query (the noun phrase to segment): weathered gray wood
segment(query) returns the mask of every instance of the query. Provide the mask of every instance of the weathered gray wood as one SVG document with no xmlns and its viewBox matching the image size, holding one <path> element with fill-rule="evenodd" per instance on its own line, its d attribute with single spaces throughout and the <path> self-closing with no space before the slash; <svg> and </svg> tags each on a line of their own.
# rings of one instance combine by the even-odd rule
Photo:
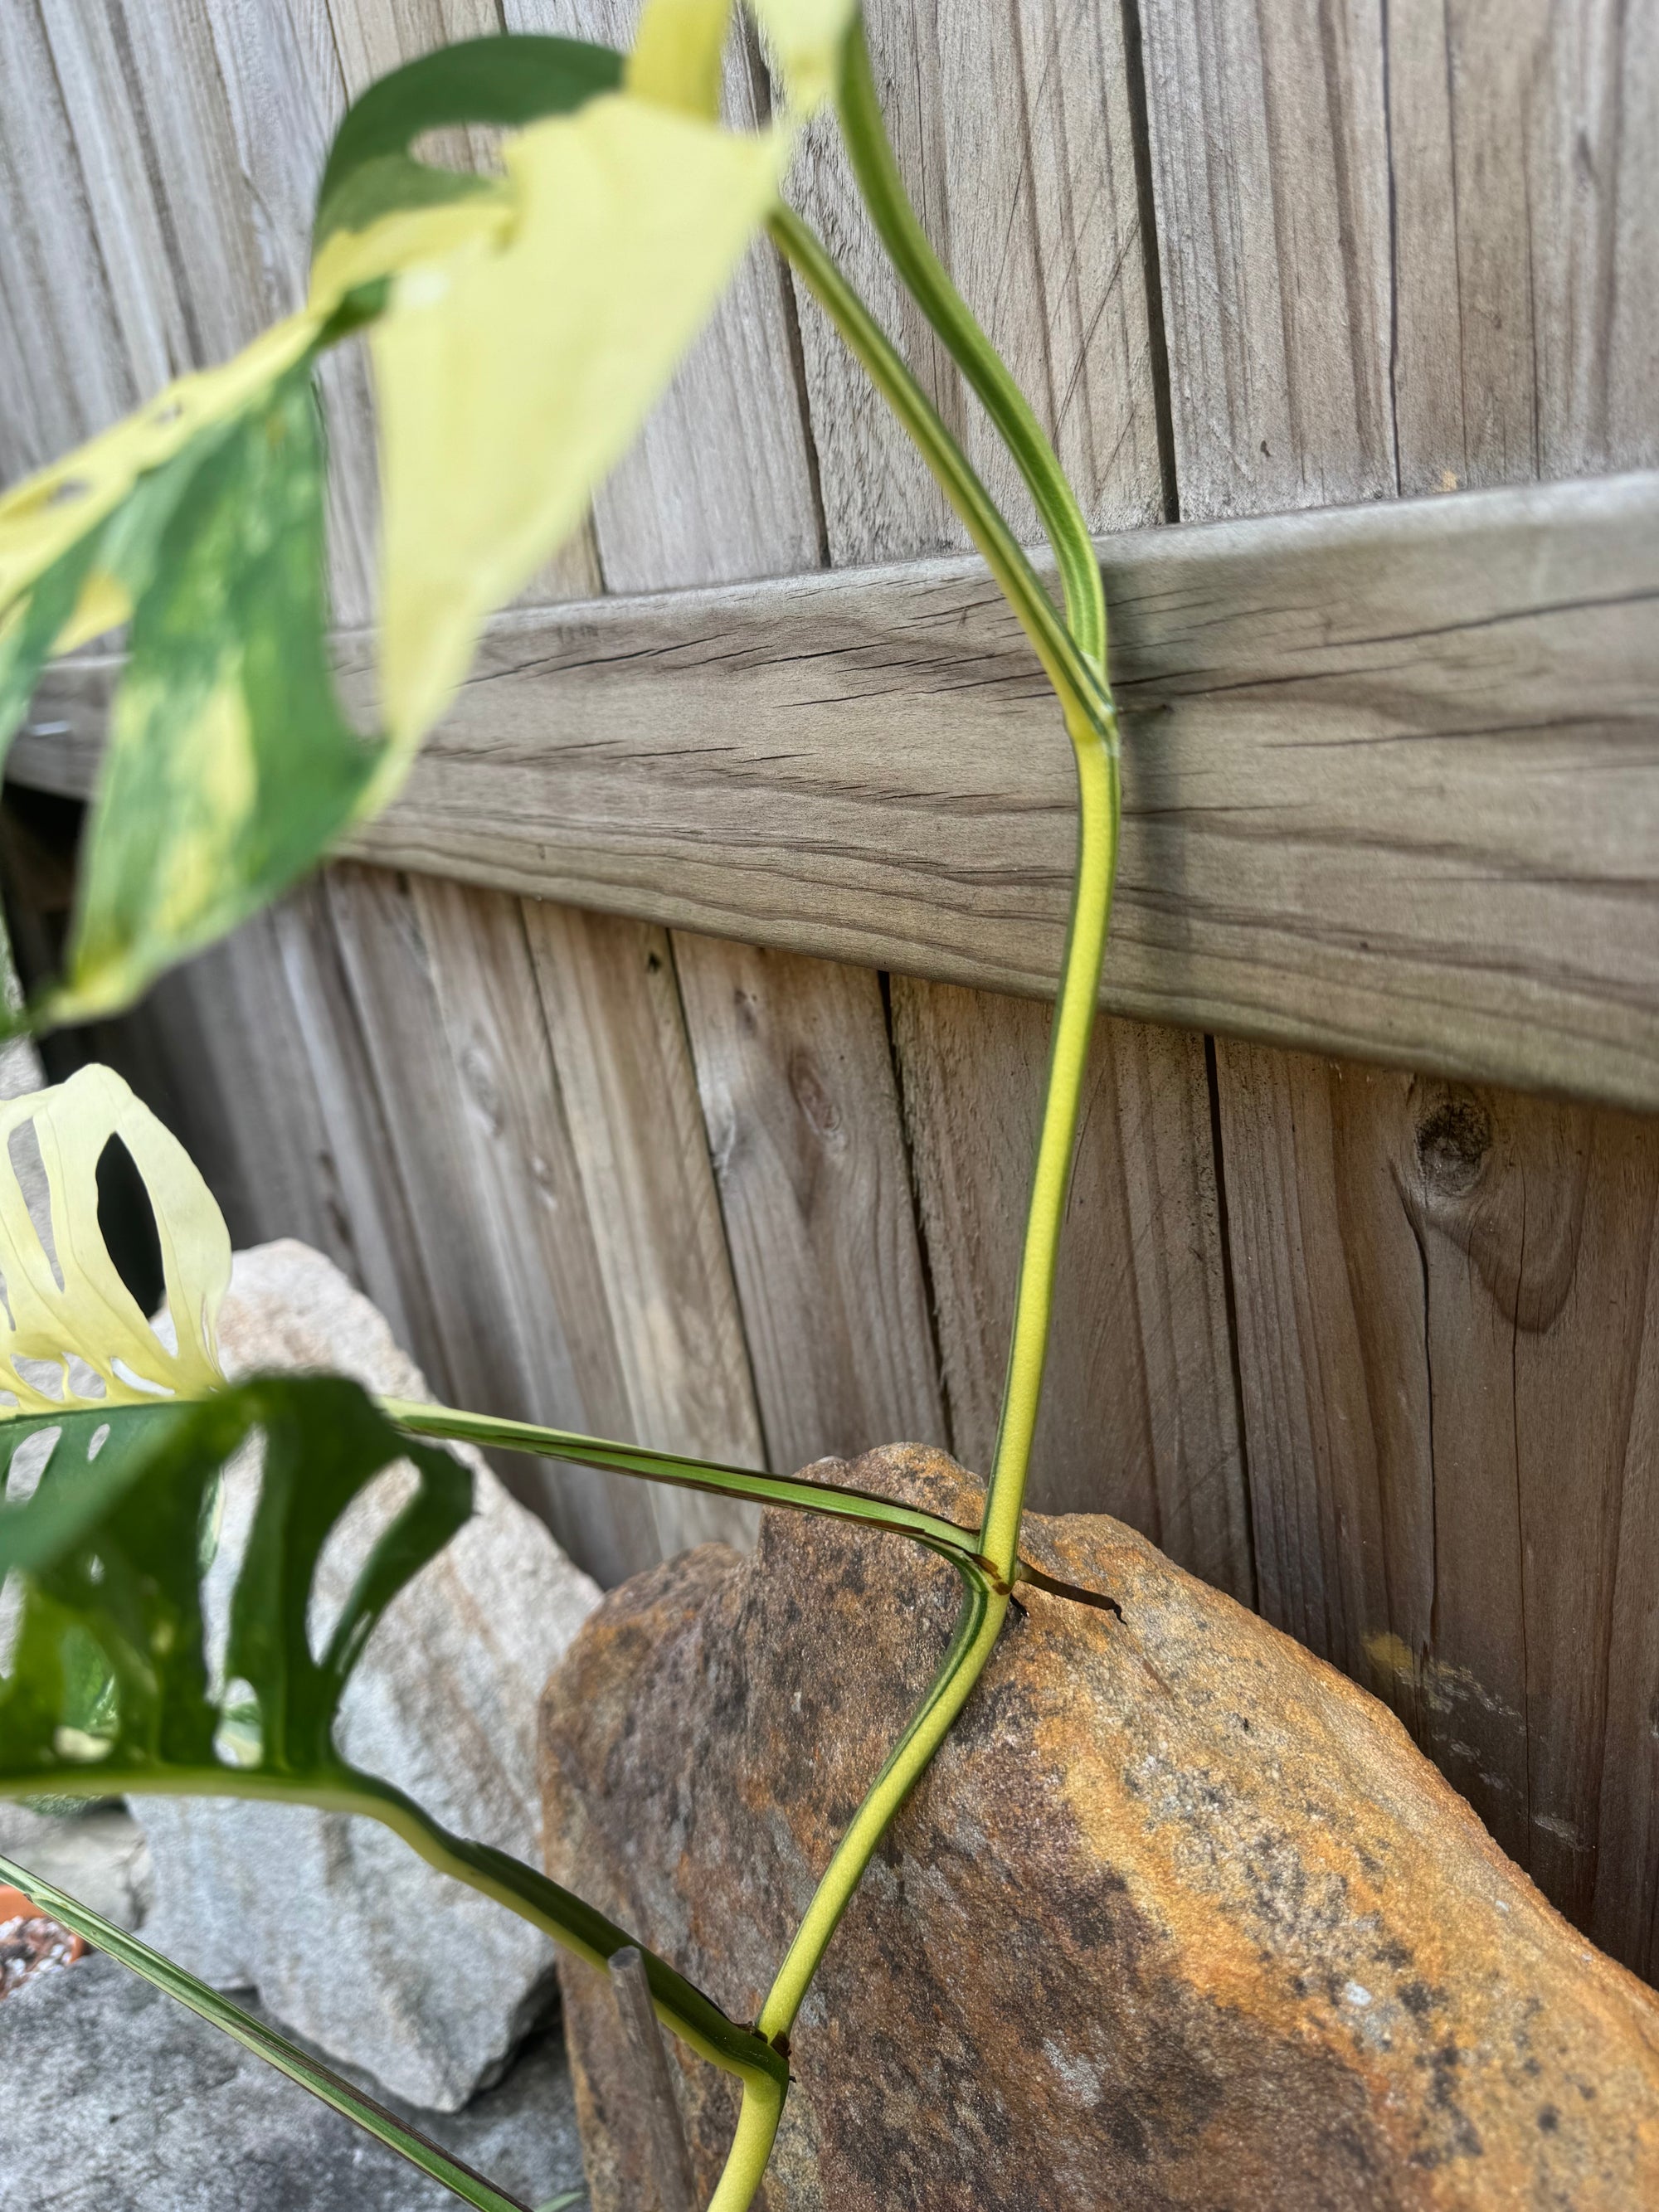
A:
<svg viewBox="0 0 1659 2212">
<path fill-rule="evenodd" d="M 685 1023 L 700 1079 L 770 1463 L 783 1468 L 885 1437 L 943 1439 L 943 1425 L 881 1001 L 873 976 L 854 981 L 823 963 L 798 957 L 766 968 L 763 955 L 708 938 L 682 937 L 675 945 Z M 794 380 L 793 302 L 769 248 L 750 259 L 629 457 L 596 497 L 596 526 L 608 582 L 614 587 L 654 590 L 798 570 L 818 561 L 820 530 L 800 393 Z M 726 89 L 733 119 L 751 120 L 765 105 L 749 46 L 734 41 Z M 578 26 L 592 35 L 626 41 L 631 9 L 588 0 Z M 550 27 L 549 10 L 518 5 L 514 27 Z M 835 1127 L 821 1125 L 832 1097 Z"/>
<path fill-rule="evenodd" d="M 557 1124 L 557 1095 L 544 1086 L 535 1096 L 542 1115 L 526 1128 L 523 1108 L 539 1055 L 530 1024 L 520 1028 L 520 1060 L 511 1073 L 489 1052 L 496 1028 L 481 1020 L 465 1041 L 454 1035 L 466 1012 L 434 962 L 414 890 L 389 872 L 343 867 L 325 879 L 326 921 L 349 988 L 351 1017 L 366 1068 L 359 1084 L 376 1103 L 404 1196 L 402 1211 L 416 1247 L 416 1268 L 434 1308 L 442 1370 L 428 1378 L 458 1403 L 562 1426 L 595 1428 L 578 1373 L 565 1318 L 574 1310 L 591 1349 L 592 1269 L 582 1270 L 581 1222 L 559 1209 L 560 1184 L 573 1179 L 552 1165 L 535 1208 L 523 1152 L 556 1164 L 569 1141 Z M 635 1495 L 603 1479 L 503 1456 L 500 1471 L 606 1577 L 628 1573 L 656 1555 L 648 1509 L 631 1525 Z M 515 974 L 498 933 L 494 996 L 535 1016 L 536 999 L 522 941 Z"/>
<path fill-rule="evenodd" d="M 823 1455 L 854 1456 L 877 1437 L 947 1442 L 878 980 L 872 973 L 684 934 L 676 939 L 677 963 L 736 1274 L 744 1291 L 748 1334 L 773 1465 L 794 1468 Z"/>
<path fill-rule="evenodd" d="M 525 925 L 620 1359 L 632 1437 L 659 1448 L 756 1468 L 763 1463 L 762 1431 L 669 946 L 663 932 L 647 925 L 526 901 Z M 664 1556 L 707 1539 L 752 1540 L 754 1510 L 697 1493 L 645 1486 Z"/>
<path fill-rule="evenodd" d="M 1659 106 L 1659 36 L 1650 9 L 1517 0 L 1501 9 L 1412 6 L 1384 15 L 1390 176 L 1395 191 L 1396 392 L 1401 479 L 1406 490 L 1554 477 L 1659 462 L 1659 179 L 1648 121 Z"/>
<path fill-rule="evenodd" d="M 656 2017 L 641 1950 L 630 1944 L 612 1955 L 607 1965 L 623 2040 L 632 2063 L 632 2095 L 641 2110 L 653 2156 L 653 2180 L 659 2212 L 696 2212 L 696 2197 L 691 2162 L 663 2034 Z"/>
<path fill-rule="evenodd" d="M 1261 1601 L 1270 1616 L 1389 1698 L 1507 1849 L 1576 1919 L 1596 1918 L 1624 1955 L 1650 1964 L 1649 1935 L 1632 1942 L 1626 1814 L 1602 1823 L 1602 1794 L 1645 1802 L 1638 1778 L 1616 1778 L 1634 1739 L 1609 1727 L 1615 1614 L 1626 1662 L 1648 1678 L 1636 1626 L 1650 1595 L 1651 1550 L 1639 1532 L 1652 1446 L 1644 1416 L 1659 1352 L 1659 1123 L 1223 1042 L 1220 1104 Z M 1609 1885 L 1598 1882 L 1597 1852 L 1604 1834 L 1624 1869 Z"/>
<path fill-rule="evenodd" d="M 1118 690 L 1126 712 L 1126 827 L 1119 902 L 1103 1000 L 1116 1011 L 1638 1104 L 1659 1103 L 1659 947 L 1653 866 L 1659 811 L 1654 701 L 1659 691 L 1659 480 L 1641 476 L 1123 537 L 1106 547 Z M 1073 817 L 1068 755 L 1039 678 L 1000 601 L 975 568 L 945 566 L 504 617 L 399 801 L 354 848 L 382 860 L 910 972 L 1032 993 L 1051 987 L 1063 932 Z M 47 788 L 86 789 L 109 670 L 82 663 L 51 676 L 10 772 Z"/>
<path fill-rule="evenodd" d="M 1653 1125 L 1368 1070 L 1327 1066 L 1221 1042 L 1217 1091 L 1261 1601 L 1268 1613 L 1382 1692 L 1553 1899 L 1638 1966 L 1652 1966 L 1648 1884 L 1634 1869 L 1651 1821 L 1629 1705 L 1608 1735 L 1611 1655 L 1644 1681 L 1633 1588 L 1652 1558 L 1637 1515 L 1626 1547 L 1621 1522 L 1647 1445 L 1635 1422 L 1656 1358 L 1647 1309 L 1658 1158 Z M 1652 108 L 1659 47 L 1629 11 L 1527 0 L 1504 9 L 1416 3 L 1313 11 L 1289 1 L 1143 0 L 1181 512 L 1209 514 L 1651 463 L 1659 417 L 1650 325 L 1658 258 L 1653 191 L 1621 151 L 1626 115 Z M 1437 896 L 1435 873 L 1461 865 L 1484 916 L 1465 941 L 1492 951 L 1522 881 L 1559 873 L 1562 777 L 1585 794 L 1596 921 L 1583 937 L 1559 918 L 1534 944 L 1508 1020 L 1553 1026 L 1566 970 L 1600 964 L 1603 1037 L 1621 1054 L 1653 1032 L 1625 951 L 1653 933 L 1639 849 L 1653 850 L 1654 823 L 1601 738 L 1638 775 L 1652 749 L 1653 671 L 1612 699 L 1588 665 L 1570 694 L 1492 605 L 1489 642 L 1508 662 L 1517 711 L 1472 719 L 1457 759 L 1475 760 L 1492 726 L 1511 730 L 1504 782 L 1442 782 L 1443 842 L 1426 851 L 1414 802 L 1385 830 L 1398 890 L 1375 884 L 1356 938 L 1391 928 L 1400 899 Z M 1491 1073 L 1654 1105 L 1653 1084 L 1607 1084 L 1601 1044 L 1581 1042 L 1596 1073 L 1562 1080 L 1567 1035 Z M 1546 833 L 1520 870 L 1491 866 L 1524 812 Z M 1639 659 L 1659 634 L 1650 599 L 1629 602 Z M 1651 577 L 1632 575 L 1595 595 L 1651 594 Z"/>
<path fill-rule="evenodd" d="M 1217 514 L 1651 465 L 1659 456 L 1659 231 L 1650 116 L 1659 100 L 1659 42 L 1650 9 L 1522 0 L 1500 9 L 1421 0 L 1313 9 L 1294 0 L 1140 0 L 1182 514 Z"/>
<path fill-rule="evenodd" d="M 932 239 L 1049 431 L 1094 528 L 1117 529 L 1163 518 L 1163 501 L 1122 16 L 1079 0 L 1002 0 L 968 9 L 941 8 L 936 0 L 893 0 L 868 12 L 877 81 L 907 185 Z M 799 294 L 804 357 L 831 559 L 839 566 L 966 548 L 966 536 L 915 453 L 813 302 Z M 859 200 L 836 135 L 826 118 L 808 132 L 789 193 L 836 252 L 1024 537 L 1037 535 L 1035 513 L 1012 465 L 915 306 L 892 274 Z"/>
<path fill-rule="evenodd" d="M 1054 1338 L 1032 1464 L 1030 1501 L 1036 1511 L 1109 1511 L 1148 1534 L 1181 1564 L 1249 1601 L 1253 1583 L 1212 1152 L 1205 1042 L 1195 1035 L 1107 1020 L 1097 1032 L 1060 1255 Z M 895 978 L 893 1012 L 958 1457 L 984 1469 L 994 1443 L 1026 1199 L 1046 1073 L 1050 1012 L 1042 1006 Z"/>
</svg>

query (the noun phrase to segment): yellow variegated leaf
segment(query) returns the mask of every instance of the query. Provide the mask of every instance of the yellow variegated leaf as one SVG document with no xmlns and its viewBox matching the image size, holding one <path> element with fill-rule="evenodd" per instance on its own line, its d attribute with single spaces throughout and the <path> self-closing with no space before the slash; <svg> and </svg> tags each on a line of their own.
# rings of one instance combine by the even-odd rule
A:
<svg viewBox="0 0 1659 2212">
<path fill-rule="evenodd" d="M 232 360 L 219 368 L 180 377 L 144 407 L 0 497 L 0 608 L 6 608 L 47 568 L 119 506 L 139 479 L 181 452 L 206 427 L 236 413 L 301 358 L 315 340 L 319 318 L 308 310 L 276 324 Z M 89 635 L 77 611 L 70 634 Z"/>
<path fill-rule="evenodd" d="M 513 198 L 505 185 L 497 183 L 459 198 L 434 204 L 401 208 L 381 216 L 362 230 L 337 229 L 331 234 L 313 263 L 308 304 L 312 312 L 325 319 L 349 291 L 424 262 L 435 261 L 474 243 L 497 243 L 513 222 Z"/>
<path fill-rule="evenodd" d="M 647 0 L 626 66 L 625 81 L 628 90 L 641 99 L 712 119 L 719 117 L 723 51 L 730 24 L 732 0 Z"/>
<path fill-rule="evenodd" d="M 67 1083 L 0 1103 L 0 1275 L 3 1276 L 4 1310 L 0 1313 L 0 1419 L 198 1396 L 223 1385 L 216 1353 L 216 1318 L 230 1277 L 230 1242 L 217 1205 L 181 1146 L 112 1070 L 94 1064 L 78 1071 Z M 159 1238 L 167 1301 L 177 1337 L 176 1350 L 164 1346 L 122 1280 L 105 1245 L 98 1215 L 97 1165 L 112 1137 L 125 1145 L 149 1193 Z M 18 1177 L 11 1138 L 27 1123 L 38 1141 L 50 1205 L 49 1249 Z M 101 1392 L 76 1387 L 69 1363 L 81 1361 L 102 1382 Z M 57 1369 L 60 1382 L 52 1389 L 40 1367 Z"/>
<path fill-rule="evenodd" d="M 518 220 L 499 252 L 479 245 L 395 280 L 392 306 L 371 331 L 380 424 L 384 525 L 381 666 L 383 716 L 395 747 L 405 759 L 465 673 L 482 619 L 512 595 L 581 519 L 590 491 L 619 458 L 708 313 L 775 196 L 786 138 L 780 133 L 740 135 L 625 94 L 530 128 L 505 149 Z M 371 805 L 387 795 L 384 777 L 372 788 Z"/>
<path fill-rule="evenodd" d="M 798 112 L 809 113 L 834 95 L 839 82 L 842 47 L 856 11 L 855 0 L 749 0 L 769 52 L 781 72 L 789 103 Z"/>
<path fill-rule="evenodd" d="M 328 242 L 313 270 L 307 307 L 273 325 L 228 362 L 175 380 L 147 404 L 0 497 L 0 610 L 9 610 L 35 580 L 118 508 L 140 479 L 184 451 L 204 429 L 228 419 L 257 400 L 308 351 L 348 292 L 424 260 L 441 259 L 472 237 L 497 235 L 512 216 L 507 194 L 498 189 L 440 205 L 398 211 L 358 233 L 339 232 Z M 119 580 L 96 568 L 83 583 L 73 615 L 52 643 L 62 653 L 127 618 L 132 609 Z"/>
</svg>

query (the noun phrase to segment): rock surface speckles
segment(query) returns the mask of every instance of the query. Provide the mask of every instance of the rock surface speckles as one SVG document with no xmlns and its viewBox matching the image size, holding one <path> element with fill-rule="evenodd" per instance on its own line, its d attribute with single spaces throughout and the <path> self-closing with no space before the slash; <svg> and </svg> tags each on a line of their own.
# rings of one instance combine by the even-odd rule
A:
<svg viewBox="0 0 1659 2212">
<path fill-rule="evenodd" d="M 1310 2212 L 1449 2206 L 1620 2208 L 1659 2202 L 1659 1998 L 1582 1940 L 1540 1897 L 1378 1702 L 1105 1517 L 1028 1520 L 1027 1554 L 1054 1576 L 1118 1600 L 1123 1617 L 1030 1592 L 953 1735 L 886 1840 L 833 1944 L 793 2037 L 794 2085 L 765 2203 L 775 2212 L 958 2212 L 958 2208 Z M 957 1602 L 951 1571 L 902 1540 L 771 1512 L 752 1560 L 712 1546 L 638 1577 L 605 1599 L 553 1678 L 543 1710 L 542 1769 L 550 1867 L 745 2017 L 751 2017 L 834 1842 L 945 1647 Z M 645 2169 L 608 1992 L 597 1975 L 562 1966 L 580 2111 L 597 2212 L 632 2212 Z M 973 1522 L 979 1487 L 938 1453 L 898 1446 L 829 1474 Z M 679 2076 L 702 2191 L 713 2185 L 736 2109 L 724 2078 L 688 2060 Z"/>
</svg>

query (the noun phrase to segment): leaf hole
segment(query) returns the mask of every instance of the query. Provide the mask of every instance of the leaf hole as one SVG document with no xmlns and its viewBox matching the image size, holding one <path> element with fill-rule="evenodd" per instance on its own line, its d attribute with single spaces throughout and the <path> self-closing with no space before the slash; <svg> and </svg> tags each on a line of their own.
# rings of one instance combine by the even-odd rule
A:
<svg viewBox="0 0 1659 2212">
<path fill-rule="evenodd" d="M 9 1133 L 8 1148 L 9 1165 L 58 1288 L 63 1290 L 64 1278 L 56 1251 L 50 1193 L 40 1142 L 33 1119 L 23 1121 Z M 8 1294 L 8 1315 L 15 1327 L 15 1316 Z"/>
<path fill-rule="evenodd" d="M 63 1433 L 60 1428 L 54 1427 L 33 1432 L 21 1441 L 12 1454 L 6 1473 L 3 1495 L 7 1505 L 21 1505 L 33 1497 Z"/>
<path fill-rule="evenodd" d="M 16 1356 L 11 1363 L 18 1376 L 40 1396 L 62 1403 L 65 1395 L 65 1360 L 62 1358 L 46 1359 Z"/>
<path fill-rule="evenodd" d="M 214 1752 L 222 1764 L 241 1768 L 258 1766 L 263 1756 L 263 1713 L 257 1694 L 247 1680 L 238 1677 L 227 1684 L 220 1701 L 221 1717 L 214 1735 Z"/>
<path fill-rule="evenodd" d="M 128 1387 L 162 1400 L 174 1395 L 169 1386 L 137 1372 L 118 1354 L 110 1361 L 111 1370 Z"/>
<path fill-rule="evenodd" d="M 79 477 L 64 478 L 52 488 L 45 502 L 48 508 L 57 508 L 85 497 L 92 489 L 89 480 Z"/>
<path fill-rule="evenodd" d="M 314 1658 L 320 1662 L 360 1574 L 379 1539 L 416 1491 L 419 1479 L 408 1462 L 400 1462 L 383 1471 L 350 1502 L 330 1531 L 315 1564 L 307 1609 L 307 1638 Z"/>
<path fill-rule="evenodd" d="M 100 1156 L 96 1171 L 99 1231 L 115 1270 L 143 1316 L 153 1315 L 161 1303 L 165 1290 L 161 1239 L 149 1192 L 129 1150 L 118 1136 L 111 1135 Z"/>
<path fill-rule="evenodd" d="M 9 1679 L 13 1670 L 18 1638 L 21 1631 L 25 1589 L 24 1577 L 20 1570 L 11 1569 L 0 1580 L 0 1680 Z"/>
</svg>

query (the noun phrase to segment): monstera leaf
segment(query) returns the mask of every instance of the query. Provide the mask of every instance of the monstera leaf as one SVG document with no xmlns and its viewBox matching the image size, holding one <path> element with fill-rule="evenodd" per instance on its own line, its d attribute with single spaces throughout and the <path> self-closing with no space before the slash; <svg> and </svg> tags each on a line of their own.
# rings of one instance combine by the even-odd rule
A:
<svg viewBox="0 0 1659 2212">
<path fill-rule="evenodd" d="M 849 0 L 756 0 L 788 88 L 785 121 L 755 133 L 723 129 L 716 109 L 729 0 L 649 0 L 635 56 L 544 36 L 477 40 L 427 57 L 374 86 L 344 118 L 322 182 L 307 305 L 222 368 L 180 380 L 135 416 L 0 499 L 0 757 L 46 660 L 124 623 L 131 626 L 62 981 L 30 1012 L 36 1023 L 89 1018 L 129 1004 L 164 967 L 211 941 L 291 884 L 352 823 L 386 805 L 466 668 L 479 627 L 579 523 L 593 486 L 618 459 L 775 203 L 797 119 L 833 82 Z M 380 729 L 359 736 L 336 702 L 325 644 L 325 452 L 310 389 L 317 355 L 368 325 L 379 406 L 383 514 Z M 461 175 L 415 157 L 422 131 L 460 122 L 508 127 L 502 179 Z"/>
<path fill-rule="evenodd" d="M 229 1239 L 213 1199 L 180 1146 L 109 1069 L 92 1066 L 60 1085 L 0 1106 L 0 1794 L 160 1792 L 285 1798 L 365 1814 L 393 1828 L 435 1866 L 518 1911 L 580 1955 L 600 1965 L 635 1939 L 574 1896 L 504 1853 L 447 1833 L 389 1780 L 354 1769 L 335 1740 L 349 1680 L 386 1607 L 470 1517 L 471 1476 L 446 1449 L 413 1437 L 347 1378 L 325 1375 L 264 1376 L 232 1387 L 217 1363 L 216 1319 L 229 1277 Z M 98 1224 L 98 1167 L 111 1143 L 123 1145 L 144 1183 L 159 1239 L 170 1322 L 164 1331 L 149 1322 L 118 1272 Z M 699 2052 L 745 2080 L 781 2085 L 784 2058 L 649 1953 L 647 1976 L 660 2015 Z M 404 1485 L 331 1621 L 318 1622 L 319 1560 L 357 1500 L 394 1468 Z M 258 1498 L 234 1568 L 227 1619 L 216 1632 L 205 1596 L 222 1479 L 249 1444 L 258 1445 Z M 32 1210 L 16 1168 L 30 1130 L 44 1170 L 46 1198 Z"/>
<path fill-rule="evenodd" d="M 343 1686 L 385 1605 L 469 1516 L 471 1477 L 448 1453 L 404 1439 L 353 1383 L 336 1376 L 282 1376 L 228 1387 L 216 1363 L 215 1318 L 229 1276 L 229 1242 L 216 1205 L 180 1146 L 110 1070 L 95 1066 L 0 1110 L 10 1166 L 19 1131 L 32 1127 L 46 1175 L 47 1217 L 34 1218 L 15 1171 L 0 1175 L 0 1260 L 7 1310 L 0 1340 L 0 1459 L 10 1494 L 0 1510 L 0 1571 L 23 1577 L 7 1678 L 0 1687 L 0 1784 L 70 1785 L 92 1764 L 104 1788 L 210 1775 L 228 1762 L 256 1776 L 325 1781 L 343 1771 L 331 1736 Z M 98 1165 L 111 1142 L 124 1144 L 149 1191 L 159 1237 L 173 1342 L 148 1322 L 115 1268 L 98 1225 Z M 257 1431 L 264 1442 L 258 1501 L 232 1601 L 222 1681 L 212 1678 L 203 1610 L 204 1545 L 223 1468 Z M 307 1628 L 315 1565 L 329 1534 L 352 1503 L 386 1468 L 407 1461 L 416 1486 L 372 1549 L 321 1652 L 313 1653 Z"/>
</svg>

